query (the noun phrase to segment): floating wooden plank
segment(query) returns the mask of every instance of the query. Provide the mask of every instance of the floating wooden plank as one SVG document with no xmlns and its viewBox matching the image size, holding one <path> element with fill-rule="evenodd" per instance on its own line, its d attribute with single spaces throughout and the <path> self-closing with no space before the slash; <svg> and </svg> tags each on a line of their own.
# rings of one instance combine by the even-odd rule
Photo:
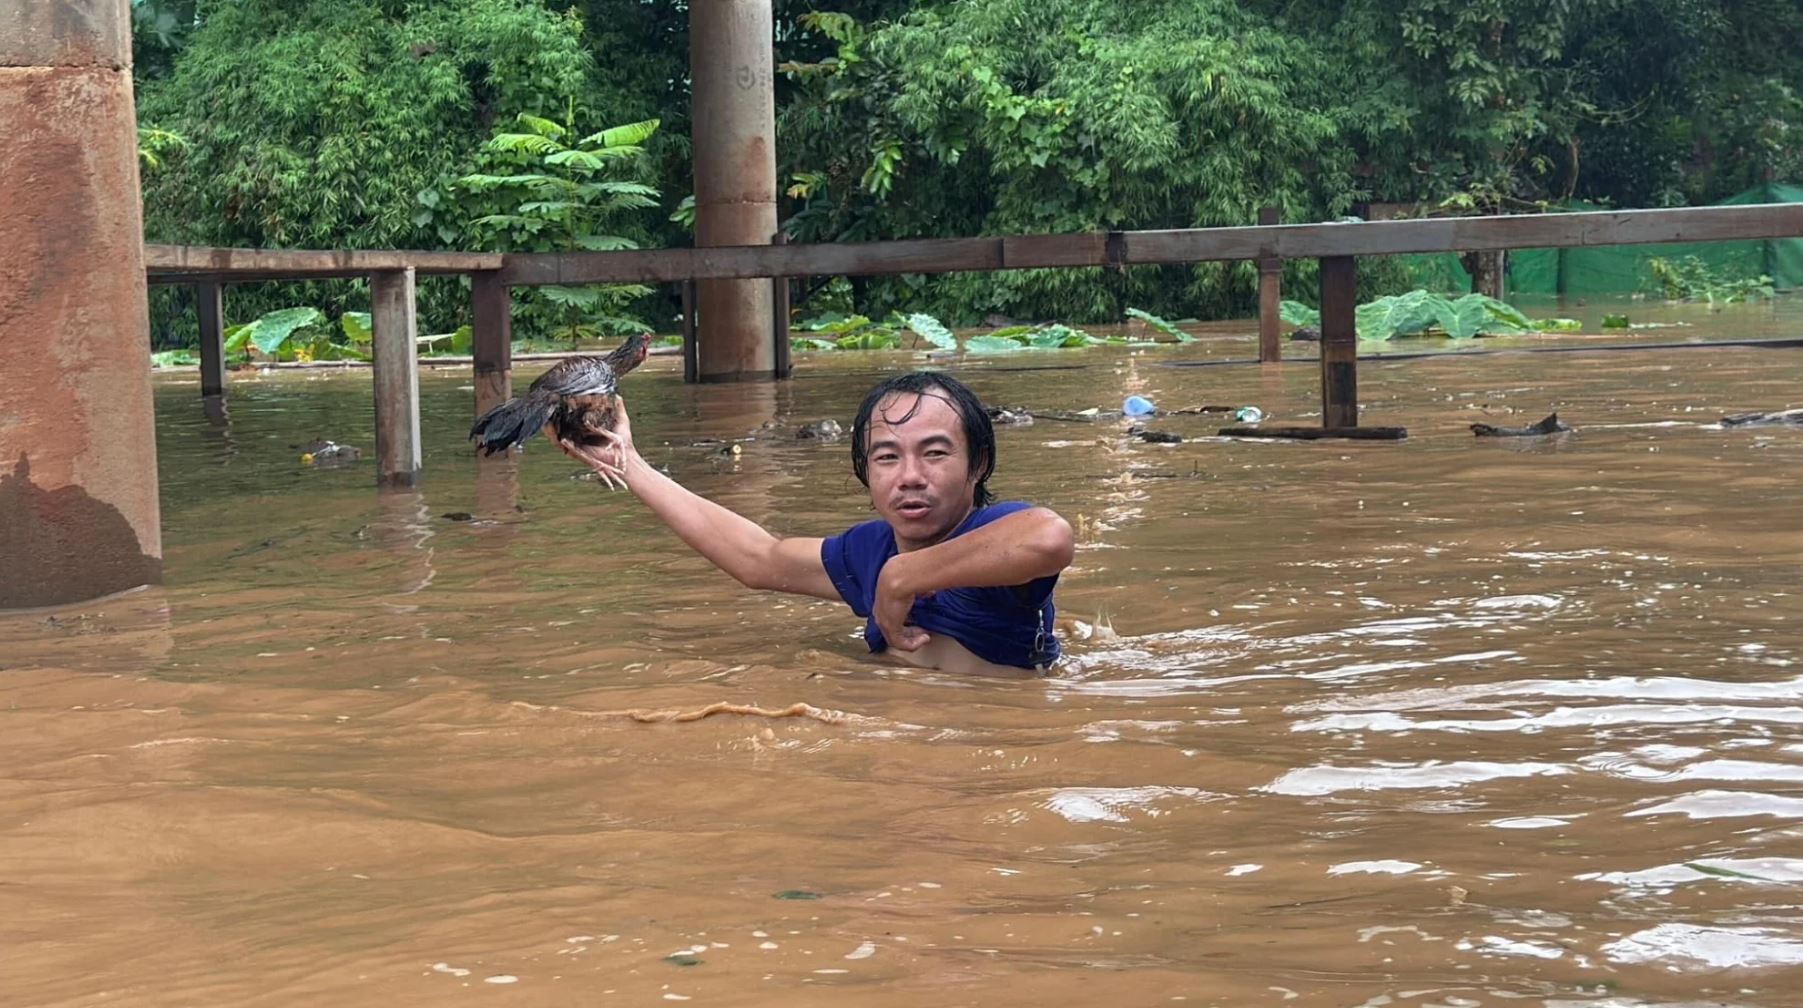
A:
<svg viewBox="0 0 1803 1008">
<path fill-rule="evenodd" d="M 411 268 L 418 274 L 453 274 L 500 269 L 503 258 L 500 253 L 481 253 L 391 250 L 278 250 L 147 244 L 144 250 L 147 277 L 153 282 L 193 282 L 198 279 L 244 282 L 263 279 L 338 277 L 358 277 L 381 271 Z"/>
<path fill-rule="evenodd" d="M 411 487 L 416 483 L 421 466 L 421 449 L 416 332 L 415 273 L 410 268 L 376 273 L 370 276 L 375 390 L 375 429 L 378 486 Z"/>
<path fill-rule="evenodd" d="M 1235 426 L 1218 430 L 1218 436 L 1266 439 L 1284 439 L 1307 440 L 1334 439 L 1375 440 L 1395 441 L 1407 439 L 1406 427 L 1313 427 L 1295 426 L 1261 427 Z"/>
</svg>

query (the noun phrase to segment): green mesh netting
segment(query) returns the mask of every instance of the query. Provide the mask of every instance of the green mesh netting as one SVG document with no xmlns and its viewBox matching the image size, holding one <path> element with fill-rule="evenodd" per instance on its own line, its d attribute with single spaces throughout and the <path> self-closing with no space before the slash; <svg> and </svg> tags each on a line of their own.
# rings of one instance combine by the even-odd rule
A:
<svg viewBox="0 0 1803 1008">
<path fill-rule="evenodd" d="M 1658 257 L 1670 259 L 1695 257 L 1716 273 L 1733 278 L 1768 275 L 1779 290 L 1803 287 L 1803 238 L 1773 240 L 1553 249 L 1516 250 L 1508 254 L 1507 289 L 1513 295 L 1587 295 L 1624 294 L 1651 289 L 1652 277 L 1646 261 Z M 1400 256 L 1417 285 L 1433 291 L 1461 292 L 1470 290 L 1470 279 L 1454 254 Z M 1737 205 L 1803 202 L 1803 186 L 1769 183 L 1741 193 L 1717 205 Z M 1563 208 L 1568 212 L 1595 211 L 1603 208 L 1575 202 Z"/>
</svg>

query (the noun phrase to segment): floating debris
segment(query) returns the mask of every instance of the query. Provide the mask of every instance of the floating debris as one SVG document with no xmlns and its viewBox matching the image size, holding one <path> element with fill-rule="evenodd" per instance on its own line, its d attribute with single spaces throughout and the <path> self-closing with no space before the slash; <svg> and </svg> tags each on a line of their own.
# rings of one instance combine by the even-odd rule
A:
<svg viewBox="0 0 1803 1008">
<path fill-rule="evenodd" d="M 1556 411 L 1534 425 L 1523 427 L 1500 427 L 1482 423 L 1474 423 L 1469 426 L 1474 435 L 1481 437 L 1533 437 L 1569 432 L 1574 429 L 1559 421 Z"/>
</svg>

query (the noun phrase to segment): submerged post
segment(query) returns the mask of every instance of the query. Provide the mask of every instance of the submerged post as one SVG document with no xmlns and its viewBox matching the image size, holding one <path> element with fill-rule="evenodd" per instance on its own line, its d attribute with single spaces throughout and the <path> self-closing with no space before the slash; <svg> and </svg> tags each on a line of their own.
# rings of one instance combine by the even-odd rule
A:
<svg viewBox="0 0 1803 1008">
<path fill-rule="evenodd" d="M 484 271 L 471 273 L 473 378 L 476 416 L 480 416 L 511 397 L 511 307 L 509 287 L 501 281 L 498 272 Z"/>
<path fill-rule="evenodd" d="M 415 269 L 408 268 L 371 274 L 371 288 L 375 399 L 375 433 L 379 487 L 410 487 L 416 483 L 421 465 L 415 290 Z"/>
<path fill-rule="evenodd" d="M 1323 411 L 1323 428 L 1345 428 L 1358 426 L 1356 367 L 1357 360 L 1355 260 L 1352 256 L 1333 256 L 1320 258 L 1321 324 L 1321 356 Z"/>
<path fill-rule="evenodd" d="M 194 285 L 201 361 L 201 393 L 204 398 L 224 394 L 224 339 L 223 283 L 216 281 L 206 281 Z"/>
<path fill-rule="evenodd" d="M 73 603 L 162 580 L 162 554 L 153 415 L 128 3 L 9 2 L 0 17 L 0 227 L 0 485 L 0 609 Z"/>
<path fill-rule="evenodd" d="M 699 382 L 699 368 L 698 327 L 696 323 L 696 283 L 692 278 L 680 282 L 682 329 L 682 349 L 684 382 L 692 384 Z"/>
<path fill-rule="evenodd" d="M 1266 257 L 1258 260 L 1259 302 L 1259 359 L 1261 363 L 1279 361 L 1281 357 L 1280 336 L 1280 312 L 1282 259 L 1275 257 Z M 1262 226 L 1277 225 L 1280 221 L 1279 209 L 1275 207 L 1261 208 L 1257 223 Z"/>
<path fill-rule="evenodd" d="M 773 19 L 771 0 L 691 0 L 689 8 L 696 247 L 765 245 L 776 228 Z M 770 283 L 753 279 L 699 280 L 697 296 L 701 324 L 696 379 L 702 382 L 769 379 L 777 367 L 770 326 Z"/>
<path fill-rule="evenodd" d="M 772 338 L 774 350 L 774 364 L 772 377 L 778 380 L 791 378 L 793 368 L 790 341 L 790 278 L 785 276 L 771 278 L 772 294 Z M 779 230 L 772 236 L 771 243 L 776 246 L 789 243 L 785 232 Z"/>
</svg>

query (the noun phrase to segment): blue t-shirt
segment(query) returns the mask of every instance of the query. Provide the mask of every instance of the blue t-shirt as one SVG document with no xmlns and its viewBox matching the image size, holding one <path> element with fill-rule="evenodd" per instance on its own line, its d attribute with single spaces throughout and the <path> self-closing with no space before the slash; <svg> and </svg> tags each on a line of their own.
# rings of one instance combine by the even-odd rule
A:
<svg viewBox="0 0 1803 1008">
<path fill-rule="evenodd" d="M 951 637 L 980 658 L 999 665 L 1029 668 L 1050 664 L 1061 652 L 1053 631 L 1054 608 L 1051 596 L 1058 577 L 1054 574 L 1014 587 L 953 588 L 916 600 L 907 622 L 931 633 Z M 821 551 L 823 565 L 841 596 L 858 616 L 866 617 L 865 636 L 872 652 L 884 651 L 888 644 L 871 615 L 878 578 L 882 566 L 898 552 L 892 528 L 880 519 L 858 524 L 840 535 L 825 539 Z M 996 503 L 975 510 L 946 537 L 953 538 L 1009 514 L 1031 507 L 1023 501 Z"/>
</svg>

